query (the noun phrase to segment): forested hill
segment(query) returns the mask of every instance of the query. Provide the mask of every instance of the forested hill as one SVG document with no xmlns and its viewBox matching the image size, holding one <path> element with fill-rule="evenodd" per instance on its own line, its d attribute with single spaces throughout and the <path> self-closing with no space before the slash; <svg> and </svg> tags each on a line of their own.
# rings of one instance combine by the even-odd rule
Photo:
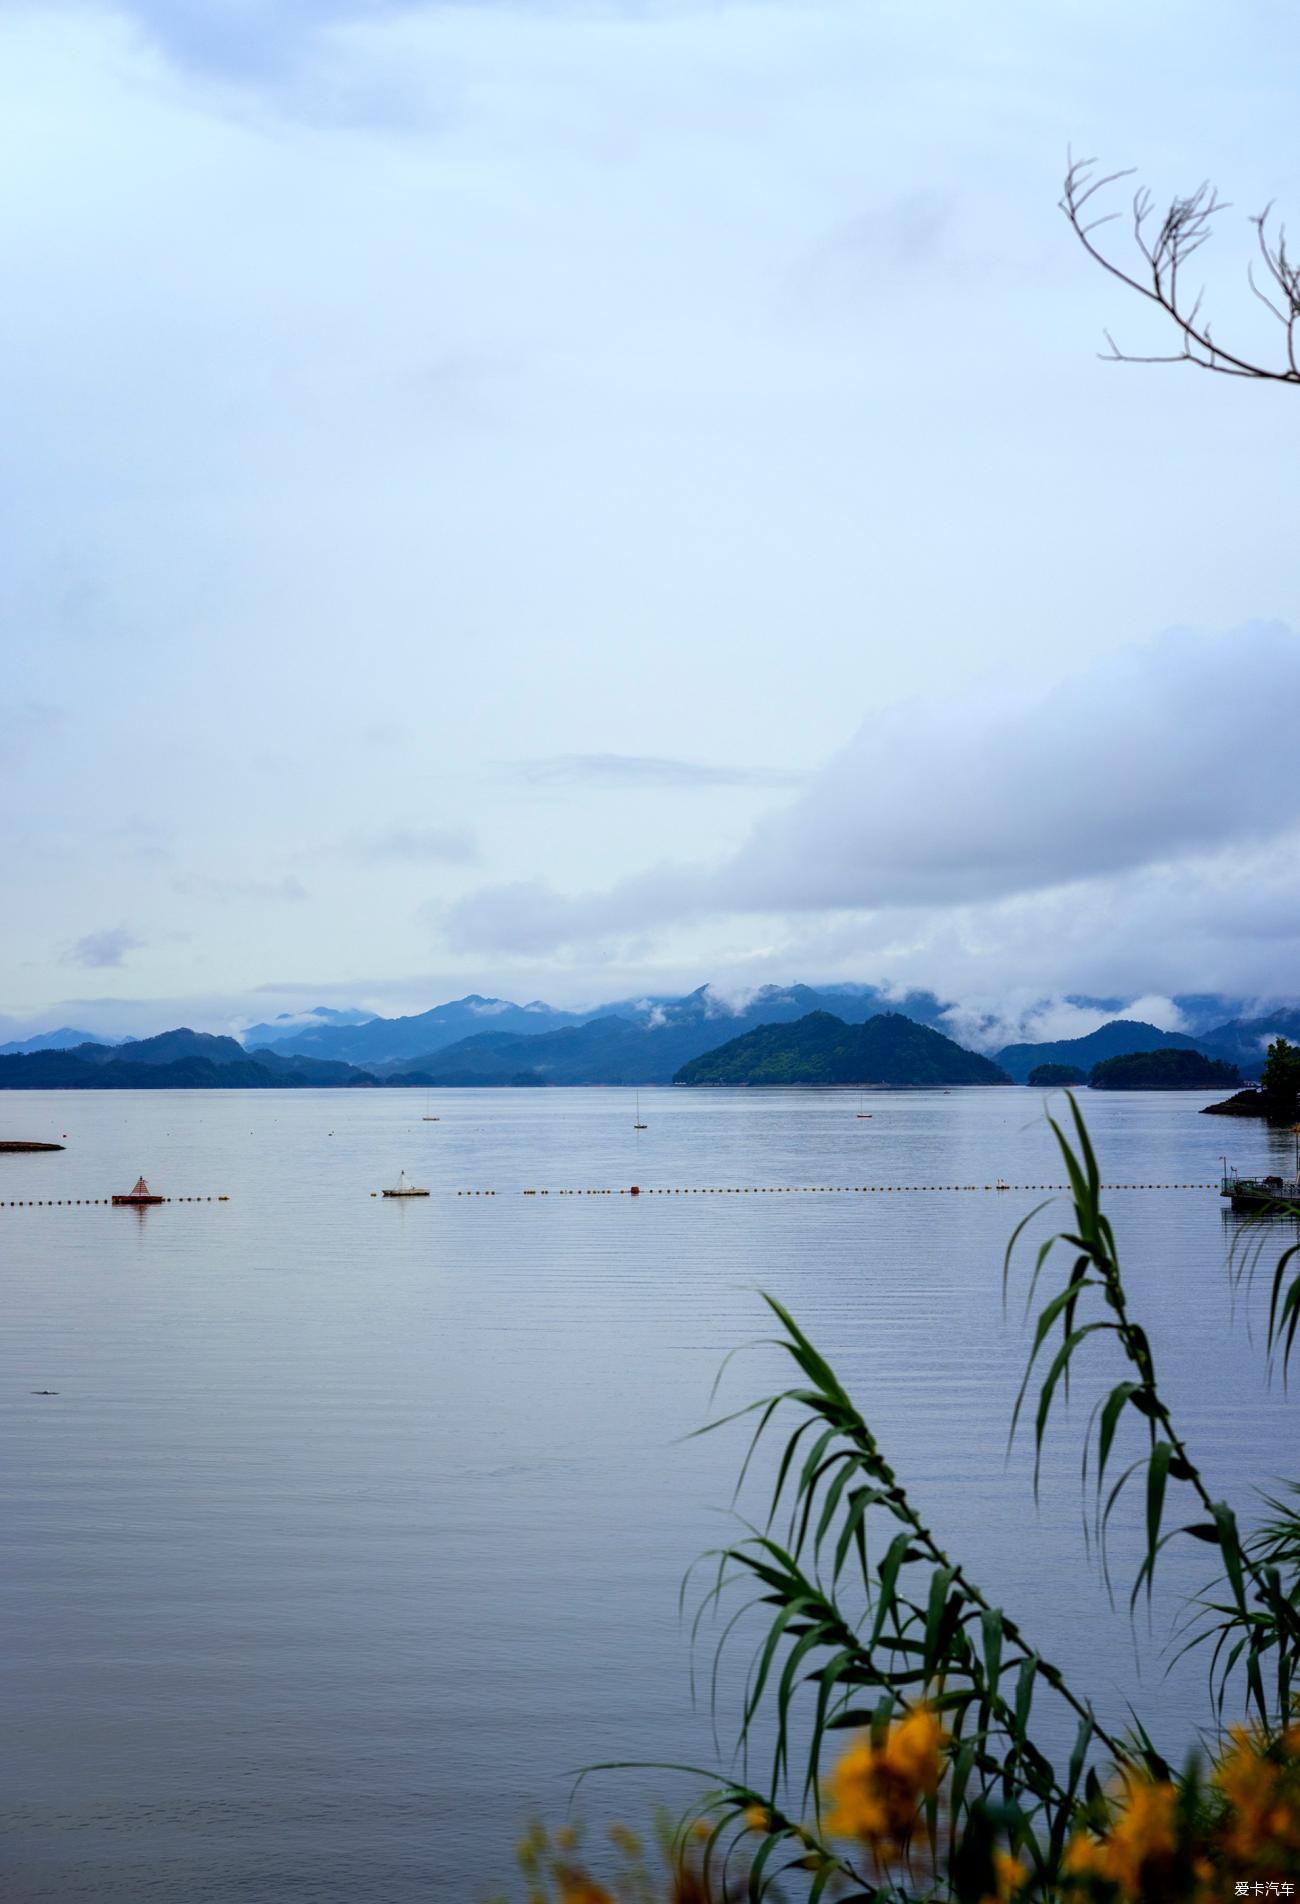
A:
<svg viewBox="0 0 1300 1904">
<path fill-rule="evenodd" d="M 860 1025 L 849 1025 L 832 1015 L 819 1010 L 791 1024 L 761 1026 L 689 1062 L 677 1072 L 674 1082 L 683 1084 L 816 1085 L 884 1085 L 940 1086 L 1011 1083 L 1006 1073 L 989 1060 L 965 1049 L 940 1033 L 895 1013 L 881 1014 Z"/>
<path fill-rule="evenodd" d="M 251 1058 L 234 1039 L 179 1028 L 151 1038 L 113 1047 L 90 1042 L 68 1050 L 43 1050 L 17 1055 L 0 1055 L 0 1089 L 232 1089 L 361 1085 L 374 1084 L 372 1076 L 344 1063 L 285 1058 L 269 1052 Z"/>
<path fill-rule="evenodd" d="M 1090 1088 L 1116 1090 L 1178 1090 L 1217 1089 L 1241 1083 L 1241 1077 L 1236 1064 L 1206 1057 L 1201 1052 L 1166 1048 L 1149 1052 L 1123 1054 L 1100 1062 L 1094 1066 L 1089 1079 Z"/>
<path fill-rule="evenodd" d="M 1008 1045 L 996 1053 L 996 1061 L 1018 1083 L 1027 1082 L 1030 1071 L 1046 1063 L 1073 1065 L 1087 1074 L 1096 1063 L 1118 1056 L 1167 1049 L 1199 1051 L 1211 1056 L 1220 1055 L 1213 1047 L 1211 1034 L 1203 1041 L 1181 1034 L 1164 1032 L 1143 1021 L 1116 1019 L 1081 1037 L 1038 1043 L 1023 1043 Z"/>
</svg>

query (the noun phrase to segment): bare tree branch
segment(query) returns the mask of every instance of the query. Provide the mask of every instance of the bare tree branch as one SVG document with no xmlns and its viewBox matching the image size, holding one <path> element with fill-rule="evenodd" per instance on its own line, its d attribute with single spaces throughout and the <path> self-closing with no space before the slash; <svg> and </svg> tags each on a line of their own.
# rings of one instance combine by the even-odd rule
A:
<svg viewBox="0 0 1300 1904">
<path fill-rule="evenodd" d="M 1175 198 L 1159 217 L 1149 188 L 1139 187 L 1131 200 L 1130 229 L 1137 262 L 1122 265 L 1106 252 L 1095 235 L 1120 214 L 1098 211 L 1108 189 L 1133 174 L 1128 170 L 1095 176 L 1095 161 L 1070 159 L 1059 205 L 1086 251 L 1104 270 L 1166 314 L 1180 335 L 1181 348 L 1167 354 L 1139 355 L 1121 349 L 1107 331 L 1106 361 L 1143 363 L 1181 363 L 1235 377 L 1300 385 L 1300 266 L 1288 252 L 1285 226 L 1271 230 L 1272 205 L 1254 218 L 1259 256 L 1248 274 L 1250 288 L 1281 326 L 1284 337 L 1284 363 L 1271 366 L 1216 343 L 1209 320 L 1202 316 L 1203 290 L 1189 297 L 1184 284 L 1186 264 L 1211 237 L 1215 218 L 1228 207 L 1208 181 L 1186 197 Z"/>
</svg>

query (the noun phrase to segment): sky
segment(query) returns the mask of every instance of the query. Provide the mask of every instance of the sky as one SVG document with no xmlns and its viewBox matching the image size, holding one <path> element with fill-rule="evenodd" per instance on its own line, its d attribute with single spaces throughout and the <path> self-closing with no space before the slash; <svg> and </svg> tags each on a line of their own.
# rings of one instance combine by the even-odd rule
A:
<svg viewBox="0 0 1300 1904">
<path fill-rule="evenodd" d="M 1056 207 L 1068 151 L 1136 170 L 1162 200 L 1211 176 L 1230 205 L 1199 261 L 1219 333 L 1276 355 L 1278 338 L 1244 282 L 1254 213 L 1271 200 L 1300 219 L 1300 15 L 1268 0 L 1223 12 L 1195 0 L 967 6 L 836 0 L 280 0 L 0 1 L 0 233 L 9 267 L 0 317 L 1 840 L 8 898 L 0 944 L 0 1035 L 67 1023 L 107 1032 L 229 1027 L 315 1004 L 412 1011 L 470 991 L 580 1006 L 635 993 L 842 980 L 929 987 L 966 1006 L 1037 1010 L 1068 995 L 1300 994 L 1300 541 L 1295 532 L 1297 390 L 1099 360 L 1107 328 L 1135 352 L 1170 347 L 1154 317 L 1085 258 Z"/>
</svg>

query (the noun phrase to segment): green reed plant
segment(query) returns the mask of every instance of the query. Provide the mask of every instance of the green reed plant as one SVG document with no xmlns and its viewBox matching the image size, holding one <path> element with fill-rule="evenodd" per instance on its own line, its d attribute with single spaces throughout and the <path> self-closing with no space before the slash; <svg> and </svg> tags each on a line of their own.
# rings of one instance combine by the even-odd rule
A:
<svg viewBox="0 0 1300 1904">
<path fill-rule="evenodd" d="M 724 1619 L 710 1677 L 716 1703 L 720 1659 L 732 1635 L 759 1620 L 739 1716 L 738 1773 L 715 1784 L 675 1837 L 673 1896 L 681 1904 L 743 1895 L 861 1900 L 951 1899 L 966 1904 L 1012 1899 L 1217 1898 L 1230 1870 L 1259 1849 L 1271 1871 L 1300 1881 L 1300 1729 L 1294 1712 L 1300 1649 L 1300 1482 L 1268 1498 L 1264 1523 L 1244 1536 L 1232 1505 L 1215 1498 L 1160 1388 L 1150 1338 L 1131 1310 L 1088 1129 L 1072 1096 L 1069 1122 L 1049 1119 L 1069 1177 L 1071 1218 L 1036 1250 L 1026 1284 L 1033 1340 L 1011 1415 L 1011 1439 L 1031 1416 L 1037 1495 L 1045 1435 L 1082 1355 L 1104 1351 L 1119 1367 L 1083 1431 L 1083 1476 L 1102 1564 L 1109 1581 L 1108 1529 L 1126 1494 L 1142 1491 L 1144 1542 L 1128 1605 L 1151 1596 L 1160 1554 L 1175 1539 L 1195 1540 L 1218 1557 L 1216 1578 L 1192 1604 L 1184 1650 L 1207 1646 L 1215 1710 L 1238 1712 L 1208 1779 L 1191 1756 L 1175 1771 L 1135 1716 L 1122 1734 L 1101 1724 L 1090 1700 L 940 1544 L 829 1363 L 776 1299 L 763 1297 L 778 1327 L 769 1341 L 794 1365 L 791 1384 L 697 1431 L 753 1419 L 737 1495 L 762 1447 L 781 1435 L 764 1519 L 696 1564 L 682 1592 L 698 1591 L 692 1643 L 710 1615 Z M 1293 1249 L 1273 1277 L 1266 1347 L 1288 1356 L 1300 1300 L 1300 1273 L 1287 1282 Z M 1052 1706 L 1073 1720 L 1073 1746 L 1061 1764 L 1041 1744 L 1042 1717 Z M 1003 1269 L 1004 1301 L 1029 1227 L 1041 1204 L 1012 1233 Z M 1122 1425 L 1133 1417 L 1141 1451 L 1113 1473 Z M 555 1895 L 589 1904 L 614 1896 L 578 1872 L 583 1884 Z"/>
</svg>

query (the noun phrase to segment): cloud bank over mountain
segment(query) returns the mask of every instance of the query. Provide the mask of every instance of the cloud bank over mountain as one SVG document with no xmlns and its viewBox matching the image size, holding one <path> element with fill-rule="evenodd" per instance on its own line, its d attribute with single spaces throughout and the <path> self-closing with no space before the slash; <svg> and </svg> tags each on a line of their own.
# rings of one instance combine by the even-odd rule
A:
<svg viewBox="0 0 1300 1904">
<path fill-rule="evenodd" d="M 1216 635 L 1179 630 L 1108 656 L 1053 685 L 1033 685 L 1002 675 L 960 695 L 938 694 L 895 704 L 868 718 L 798 797 L 760 817 L 736 852 L 710 866 L 666 862 L 599 891 L 566 895 L 543 881 L 484 887 L 445 909 L 447 943 L 457 952 L 540 954 L 607 941 L 646 941 L 678 927 L 729 915 L 861 915 L 864 946 L 903 941 L 922 963 L 908 975 L 928 984 L 956 941 L 973 964 L 983 940 L 990 968 L 1002 957 L 1021 970 L 1033 945 L 1044 982 L 1057 955 L 1076 966 L 1082 929 L 1097 984 L 1116 960 L 1145 960 L 1151 975 L 1172 990 L 1192 982 L 1197 961 L 1223 967 L 1210 946 L 1236 944 L 1254 973 L 1290 954 L 1300 940 L 1300 778 L 1270 719 L 1270 708 L 1300 708 L 1300 637 L 1280 623 L 1255 623 Z"/>
</svg>

